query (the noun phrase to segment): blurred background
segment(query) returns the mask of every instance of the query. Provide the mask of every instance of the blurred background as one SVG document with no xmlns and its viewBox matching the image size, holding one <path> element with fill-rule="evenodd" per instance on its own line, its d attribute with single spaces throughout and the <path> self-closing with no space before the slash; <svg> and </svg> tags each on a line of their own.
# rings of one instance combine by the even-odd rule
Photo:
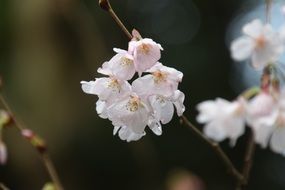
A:
<svg viewBox="0 0 285 190">
<path fill-rule="evenodd" d="M 3 93 L 21 121 L 45 138 L 49 145 L 49 150 L 66 190 L 189 190 L 225 190 L 234 189 L 235 181 L 226 174 L 226 170 L 216 154 L 188 129 L 180 124 L 176 115 L 170 124 L 164 126 L 162 136 L 158 137 L 147 129 L 147 135 L 137 142 L 127 143 L 112 135 L 113 127 L 109 121 L 99 118 L 95 109 L 96 97 L 84 94 L 80 87 L 80 80 L 91 80 L 100 76 L 95 70 L 114 55 L 113 47 L 126 49 L 128 40 L 108 14 L 99 8 L 97 0 L 0 0 L 0 73 L 4 80 Z M 240 35 L 241 26 L 255 17 L 265 19 L 265 9 L 263 0 L 215 0 L 113 0 L 111 2 L 115 11 L 130 30 L 136 28 L 143 36 L 152 38 L 164 47 L 161 61 L 167 66 L 173 67 L 184 72 L 184 78 L 180 88 L 185 94 L 186 116 L 195 123 L 195 118 L 197 114 L 195 106 L 201 101 L 221 97 L 232 100 L 250 85 L 258 84 L 259 73 L 256 73 L 244 63 L 235 63 L 230 59 L 229 44 L 234 38 Z M 39 190 L 49 179 L 38 155 L 14 128 L 8 128 L 3 134 L 9 153 L 8 165 L 0 166 L 0 181 L 13 190 Z M 248 190 L 285 189 L 285 158 L 270 151 L 257 148 Z M 241 168 L 246 138 L 242 136 L 234 149 L 229 147 L 228 141 L 224 141 L 221 145 L 237 167 Z M 277 26 L 285 21 L 280 11 L 281 1 L 275 1 L 272 13 L 272 22 Z"/>
</svg>

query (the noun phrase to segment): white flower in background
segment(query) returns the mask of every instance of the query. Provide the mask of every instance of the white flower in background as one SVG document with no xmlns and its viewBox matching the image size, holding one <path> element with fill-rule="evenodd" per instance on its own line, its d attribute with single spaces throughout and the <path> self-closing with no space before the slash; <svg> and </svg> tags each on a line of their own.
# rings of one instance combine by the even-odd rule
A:
<svg viewBox="0 0 285 190">
<path fill-rule="evenodd" d="M 262 24 L 261 20 L 256 19 L 249 23 L 244 26 L 242 30 L 245 36 L 240 37 L 232 42 L 231 47 L 231 54 L 233 59 L 237 61 L 242 61 L 251 58 L 251 63 L 254 68 L 261 69 L 266 66 L 270 63 L 277 61 L 277 60 L 283 51 L 283 42 L 279 33 L 275 32 L 272 28 L 270 24 Z"/>
<path fill-rule="evenodd" d="M 205 124 L 204 131 L 205 135 L 214 140 L 219 142 L 224 140 L 229 137 L 231 145 L 235 145 L 236 140 L 244 133 L 245 129 L 245 104 L 245 100 L 241 98 L 237 100 L 232 102 L 219 98 L 214 101 L 210 101 L 212 100 L 201 102 L 203 103 L 198 104 L 197 108 L 200 114 L 197 117 L 197 121 L 200 123 Z"/>
<path fill-rule="evenodd" d="M 131 55 L 133 55 L 135 67 L 136 70 L 139 74 L 140 75 L 148 69 L 152 67 L 159 60 L 161 56 L 161 50 L 163 50 L 163 49 L 160 44 L 159 44 L 148 38 L 144 38 L 142 39 L 138 33 L 137 35 L 137 31 L 133 31 L 133 35 L 135 36 L 133 40 L 129 42 L 129 46 L 128 51 Z"/>
<path fill-rule="evenodd" d="M 2 165 L 6 164 L 7 160 L 7 155 L 8 157 L 7 150 L 5 143 L 2 141 L 0 141 L 0 165 Z"/>
<path fill-rule="evenodd" d="M 150 69 L 145 72 L 150 72 L 151 74 L 146 75 L 135 80 L 132 84 L 133 89 L 139 94 L 148 96 L 153 95 L 157 95 L 155 94 L 166 96 L 170 96 L 177 90 L 179 82 L 181 82 L 182 81 L 183 73 L 173 68 L 168 67 L 164 66 L 160 63 L 158 63 L 155 65 Z"/>
<path fill-rule="evenodd" d="M 277 101 L 270 95 L 268 93 L 262 92 L 249 101 L 247 107 L 247 122 L 254 132 L 255 138 L 256 143 L 260 144 L 263 148 L 265 148 L 272 133 L 274 126 L 278 113 L 277 105 Z"/>
<path fill-rule="evenodd" d="M 279 100 L 275 99 L 270 95 L 265 93 L 261 93 L 250 101 L 248 107 L 248 120 L 249 126 L 253 128 L 255 135 L 255 141 L 259 144 L 264 148 L 265 148 L 269 145 L 274 152 L 279 153 L 285 155 L 285 98 L 281 96 Z"/>
<path fill-rule="evenodd" d="M 132 54 L 131 56 L 127 51 L 121 49 L 115 48 L 114 47 L 114 51 L 117 53 L 110 61 L 103 63 L 102 68 L 100 68 L 97 70 L 99 74 L 100 73 L 106 75 L 111 76 L 114 78 L 122 80 L 129 80 L 134 76 L 135 72 L 135 68 L 133 58 Z"/>
</svg>

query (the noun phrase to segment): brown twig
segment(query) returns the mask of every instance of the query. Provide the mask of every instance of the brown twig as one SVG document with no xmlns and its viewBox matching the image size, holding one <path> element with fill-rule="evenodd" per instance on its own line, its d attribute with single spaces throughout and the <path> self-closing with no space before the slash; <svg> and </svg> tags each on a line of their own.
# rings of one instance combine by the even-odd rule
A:
<svg viewBox="0 0 285 190">
<path fill-rule="evenodd" d="M 225 153 L 218 144 L 214 142 L 209 139 L 200 131 L 188 120 L 186 116 L 182 115 L 181 118 L 184 124 L 190 128 L 195 134 L 207 144 L 210 145 L 215 152 L 220 158 L 223 162 L 232 176 L 239 182 L 243 181 L 244 179 L 244 178 L 241 173 L 237 170 L 231 161 Z"/>
<path fill-rule="evenodd" d="M 46 147 L 39 146 L 35 145 L 31 139 L 28 138 L 28 140 L 37 151 L 40 154 L 42 162 L 43 162 L 48 173 L 52 181 L 56 188 L 56 190 L 63 190 L 63 187 L 61 183 L 57 173 L 53 164 L 47 152 L 47 151 Z M 5 98 L 0 94 L 0 101 L 6 110 L 9 114 L 15 127 L 16 127 L 21 134 L 22 135 L 23 135 L 23 131 L 27 130 L 16 117 Z"/>
<path fill-rule="evenodd" d="M 133 39 L 133 36 L 131 34 L 119 18 L 116 14 L 112 8 L 111 4 L 110 4 L 109 0 L 99 0 L 99 4 L 102 9 L 108 12 L 113 19 L 118 25 L 121 29 L 131 41 L 132 37 Z"/>
<path fill-rule="evenodd" d="M 242 172 L 242 174 L 244 178 L 244 180 L 239 182 L 237 185 L 237 186 L 236 190 L 241 190 L 248 184 L 249 176 L 252 166 L 253 162 L 253 158 L 255 150 L 255 146 L 256 146 L 254 139 L 254 134 L 252 130 L 251 130 L 249 135 L 248 144 L 247 142 L 247 147 L 244 159 L 244 164 Z"/>
</svg>

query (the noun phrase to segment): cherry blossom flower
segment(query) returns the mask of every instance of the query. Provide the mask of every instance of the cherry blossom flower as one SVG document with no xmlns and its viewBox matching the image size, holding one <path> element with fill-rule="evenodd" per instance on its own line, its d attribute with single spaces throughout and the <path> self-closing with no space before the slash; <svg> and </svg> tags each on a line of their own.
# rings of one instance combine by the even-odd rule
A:
<svg viewBox="0 0 285 190">
<path fill-rule="evenodd" d="M 108 117 L 112 122 L 113 125 L 117 127 L 125 127 L 137 134 L 143 134 L 144 130 L 148 123 L 149 114 L 149 110 L 148 105 L 144 102 L 145 101 L 135 94 L 132 94 L 132 95 L 122 98 L 108 107 Z"/>
<path fill-rule="evenodd" d="M 231 54 L 233 59 L 237 61 L 242 61 L 251 58 L 251 63 L 253 67 L 258 69 L 263 68 L 270 63 L 277 61 L 280 55 L 283 51 L 283 43 L 280 36 L 277 32 L 273 30 L 270 24 L 262 24 L 261 20 L 256 19 L 249 23 L 244 26 L 242 30 L 244 34 L 244 36 L 237 38 L 239 39 L 234 40 L 231 46 Z"/>
<path fill-rule="evenodd" d="M 139 36 L 140 37 L 136 37 L 131 41 L 129 42 L 129 46 L 128 50 L 131 55 L 133 55 L 135 68 L 136 70 L 139 74 L 140 75 L 145 71 L 153 66 L 160 59 L 161 55 L 161 50 L 163 50 L 163 49 L 160 44 L 159 44 L 148 38 L 143 38 L 143 39 Z M 133 35 L 137 36 L 140 34 L 135 34 Z"/>
<path fill-rule="evenodd" d="M 167 97 L 159 95 L 153 95 L 149 96 L 148 100 L 149 100 L 151 107 L 153 110 L 153 114 L 154 118 L 158 121 L 161 121 L 162 124 L 166 124 L 170 122 L 173 116 L 174 112 L 174 105 L 176 108 L 178 117 L 179 116 L 181 116 L 185 110 L 183 103 L 185 97 L 183 93 L 180 91 L 178 90 L 174 92 L 173 96 L 169 97 Z"/>
<path fill-rule="evenodd" d="M 148 95 L 146 96 L 158 94 L 156 95 L 170 96 L 173 94 L 178 87 L 178 83 L 182 81 L 183 73 L 173 68 L 168 67 L 164 66 L 160 63 L 155 64 L 151 69 L 145 71 L 151 73 L 151 74 L 146 75 L 135 80 L 132 84 L 133 89 L 139 94 L 142 95 L 146 95 Z M 144 84 L 149 84 L 147 85 Z"/>
<path fill-rule="evenodd" d="M 121 80 L 113 78 L 108 78 L 104 77 L 102 78 L 98 78 L 94 81 L 85 82 L 87 81 L 81 81 L 82 89 L 85 93 L 90 94 L 98 95 L 99 99 L 104 101 L 112 99 L 112 100 L 130 93 L 131 92 L 131 88 L 130 84 L 126 81 Z"/>
<path fill-rule="evenodd" d="M 254 130 L 255 136 L 255 142 L 259 144 L 264 148 L 267 146 L 269 138 L 270 137 L 278 114 L 277 103 L 271 95 L 267 93 L 263 92 L 251 99 L 249 102 L 247 106 L 247 121 L 250 127 Z"/>
<path fill-rule="evenodd" d="M 269 145 L 274 152 L 279 153 L 285 155 L 285 100 L 282 96 L 277 99 L 269 94 L 265 93 L 261 93 L 254 98 L 250 101 L 247 109 L 248 111 L 248 122 L 250 127 L 254 130 L 255 136 L 255 141 L 262 146 L 261 147 L 265 148 Z"/>
<path fill-rule="evenodd" d="M 99 74 L 100 73 L 106 75 L 111 76 L 114 78 L 122 80 L 128 80 L 132 78 L 134 76 L 135 72 L 135 68 L 133 58 L 132 54 L 131 56 L 127 51 L 121 49 L 115 48 L 114 47 L 114 51 L 118 53 L 109 61 L 104 63 L 103 62 L 102 68 L 100 68 L 97 70 Z"/>
<path fill-rule="evenodd" d="M 210 100 L 202 102 L 203 103 L 198 104 L 197 108 L 200 114 L 197 116 L 197 120 L 199 123 L 206 124 L 204 131 L 205 135 L 214 140 L 218 142 L 222 141 L 229 137 L 230 143 L 232 146 L 235 145 L 237 138 L 241 136 L 244 132 L 245 128 L 245 116 L 244 118 L 245 110 L 244 108 L 245 100 L 242 98 L 232 102 L 219 98 L 214 101 Z"/>
</svg>

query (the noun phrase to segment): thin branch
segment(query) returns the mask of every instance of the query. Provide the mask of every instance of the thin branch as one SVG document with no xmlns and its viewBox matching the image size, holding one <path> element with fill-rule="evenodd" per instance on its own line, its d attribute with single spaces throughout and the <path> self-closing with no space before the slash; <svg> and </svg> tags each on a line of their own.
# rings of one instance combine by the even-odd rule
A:
<svg viewBox="0 0 285 190">
<path fill-rule="evenodd" d="M 248 183 L 249 178 L 250 174 L 249 176 L 252 166 L 253 162 L 253 158 L 255 150 L 255 146 L 256 146 L 254 139 L 254 134 L 252 130 L 250 132 L 248 141 L 247 146 L 248 144 L 246 151 L 244 159 L 244 164 L 242 172 L 243 176 L 244 176 L 244 180 L 239 182 L 236 189 L 239 190 L 243 189 Z"/>
<path fill-rule="evenodd" d="M 266 6 L 265 4 L 266 8 L 265 12 L 266 10 L 266 23 L 270 23 L 271 18 L 271 14 L 272 0 L 265 0 Z"/>
<path fill-rule="evenodd" d="M 195 134 L 207 144 L 210 145 L 215 152 L 220 158 L 223 162 L 232 176 L 239 182 L 243 181 L 244 179 L 242 175 L 235 167 L 231 161 L 225 153 L 218 144 L 214 142 L 209 139 L 200 131 L 188 120 L 186 116 L 182 115 L 181 118 L 184 124 L 190 128 Z"/>
<path fill-rule="evenodd" d="M 110 4 L 109 0 L 99 0 L 99 4 L 102 9 L 108 12 L 113 19 L 118 25 L 121 29 L 131 41 L 132 37 L 133 39 L 133 36 L 131 34 L 119 18 L 116 14 L 112 8 L 111 4 Z"/>
<path fill-rule="evenodd" d="M 47 152 L 47 151 L 46 147 L 43 147 L 35 145 L 32 141 L 28 139 L 29 141 L 32 145 L 37 151 L 40 154 L 42 162 L 43 162 L 47 171 L 57 190 L 63 190 L 63 187 L 61 183 L 57 173 L 53 164 Z M 9 114 L 15 127 L 16 127 L 23 137 L 23 131 L 27 130 L 19 121 L 10 107 L 8 103 L 4 97 L 0 94 L 0 101 L 6 110 Z M 37 139 L 37 140 L 41 140 L 38 136 Z"/>
</svg>

